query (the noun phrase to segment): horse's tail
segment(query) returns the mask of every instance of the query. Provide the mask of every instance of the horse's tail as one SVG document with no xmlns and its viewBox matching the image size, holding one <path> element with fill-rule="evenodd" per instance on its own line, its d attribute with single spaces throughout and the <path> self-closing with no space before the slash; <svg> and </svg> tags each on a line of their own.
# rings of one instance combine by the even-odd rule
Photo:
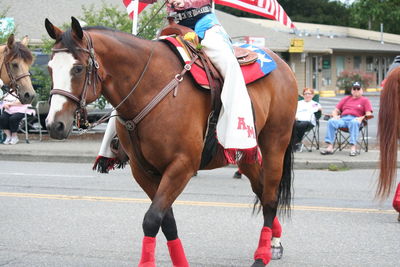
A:
<svg viewBox="0 0 400 267">
<path fill-rule="evenodd" d="M 280 212 L 283 212 L 285 214 L 290 215 L 292 196 L 292 182 L 294 175 L 293 168 L 293 164 L 294 160 L 293 159 L 294 155 L 293 154 L 293 150 L 295 142 L 295 125 L 293 125 L 292 133 L 290 142 L 286 150 L 284 157 L 283 168 L 282 175 L 278 191 L 278 205 L 280 208 Z"/>
<path fill-rule="evenodd" d="M 378 137 L 380 149 L 380 169 L 378 185 L 376 196 L 380 198 L 386 198 L 389 196 L 391 189 L 394 185 L 397 165 L 397 153 L 398 141 L 400 130 L 400 67 L 392 71 L 386 80 L 380 99 L 380 107 L 378 125 Z"/>
</svg>

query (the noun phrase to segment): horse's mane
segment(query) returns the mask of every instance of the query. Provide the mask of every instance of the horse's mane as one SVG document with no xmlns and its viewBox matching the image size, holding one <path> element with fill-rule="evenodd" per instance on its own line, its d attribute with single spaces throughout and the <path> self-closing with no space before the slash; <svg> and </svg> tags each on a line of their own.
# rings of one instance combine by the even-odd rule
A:
<svg viewBox="0 0 400 267">
<path fill-rule="evenodd" d="M 136 36 L 125 32 L 110 28 L 102 26 L 85 26 L 87 27 L 82 27 L 82 30 L 89 32 L 93 31 L 100 32 L 103 34 L 110 36 L 116 39 L 122 43 L 129 45 L 132 45 L 133 41 L 132 43 L 133 38 L 137 38 L 142 39 L 142 38 Z M 69 29 L 63 33 L 60 40 L 63 45 L 72 53 L 74 57 L 79 58 L 80 58 L 81 52 L 82 51 L 77 50 L 77 44 L 75 39 L 73 38 L 71 29 Z"/>
<path fill-rule="evenodd" d="M 5 57 L 5 62 L 7 62 L 14 58 L 22 58 L 27 64 L 31 64 L 33 62 L 33 58 L 32 54 L 28 48 L 21 43 L 19 42 L 15 42 L 12 49 L 11 50 L 8 48 L 9 53 L 8 51 L 6 58 Z"/>
</svg>

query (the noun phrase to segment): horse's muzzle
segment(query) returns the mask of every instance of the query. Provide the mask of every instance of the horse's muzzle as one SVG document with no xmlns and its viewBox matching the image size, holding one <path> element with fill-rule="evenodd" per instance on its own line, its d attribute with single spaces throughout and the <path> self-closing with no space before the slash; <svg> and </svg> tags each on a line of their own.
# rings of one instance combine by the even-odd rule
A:
<svg viewBox="0 0 400 267">
<path fill-rule="evenodd" d="M 19 99 L 22 104 L 31 104 L 36 95 L 36 94 L 33 90 L 32 93 L 28 92 L 22 92 L 18 94 Z"/>
<path fill-rule="evenodd" d="M 69 136 L 70 132 L 70 130 L 66 127 L 65 123 L 61 122 L 62 121 L 58 121 L 50 124 L 46 123 L 46 127 L 49 132 L 51 138 L 60 140 L 65 139 Z"/>
</svg>

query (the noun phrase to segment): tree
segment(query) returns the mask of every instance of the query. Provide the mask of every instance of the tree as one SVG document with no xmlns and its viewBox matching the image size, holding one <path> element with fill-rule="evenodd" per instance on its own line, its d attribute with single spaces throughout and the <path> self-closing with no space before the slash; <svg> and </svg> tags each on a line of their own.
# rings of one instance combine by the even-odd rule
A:
<svg viewBox="0 0 400 267">
<path fill-rule="evenodd" d="M 349 11 L 346 5 L 339 1 L 319 0 L 280 0 L 279 2 L 288 15 L 293 21 L 310 23 L 314 23 L 332 25 L 346 26 L 349 22 Z"/>
<path fill-rule="evenodd" d="M 399 19 L 400 17 L 399 0 L 359 0 L 350 5 L 351 18 L 349 26 L 371 30 L 380 31 L 380 26 L 383 22 L 384 31 L 389 33 L 400 34 Z"/>
<path fill-rule="evenodd" d="M 100 9 L 95 9 L 94 5 L 87 6 L 83 5 L 82 8 L 83 12 L 83 16 L 79 17 L 80 20 L 86 23 L 86 26 L 103 26 L 108 27 L 125 32 L 131 33 L 132 26 L 132 22 L 126 12 L 119 9 L 115 6 L 107 4 L 103 1 Z M 150 6 L 140 14 L 139 19 L 138 28 L 141 32 L 140 37 L 148 39 L 153 39 L 156 35 L 166 17 L 166 13 L 165 9 L 157 14 L 156 13 L 163 3 L 157 3 Z M 38 93 L 40 100 L 48 100 L 51 81 L 50 76 L 40 68 L 33 67 L 32 73 L 32 79 L 36 88 L 39 88 Z M 44 53 L 51 53 L 51 48 L 55 41 L 49 38 L 44 38 L 41 48 Z M 106 103 L 104 98 L 101 98 L 97 103 L 100 108 L 104 108 Z M 62 24 L 61 28 L 65 30 L 70 27 L 70 22 Z M 146 25 L 144 29 L 141 31 L 142 26 Z"/>
<path fill-rule="evenodd" d="M 115 6 L 110 6 L 103 2 L 100 10 L 96 11 L 94 5 L 90 5 L 89 7 L 83 6 L 83 16 L 78 18 L 85 22 L 87 26 L 97 26 L 99 25 L 108 27 L 119 30 L 124 32 L 131 33 L 132 29 L 132 21 L 129 17 L 126 12 L 122 12 Z M 140 36 L 147 39 L 152 39 L 156 37 L 156 34 L 165 20 L 166 16 L 165 8 L 157 14 L 156 13 L 163 4 L 163 2 L 157 2 L 144 10 L 139 16 L 138 27 L 138 31 L 140 31 Z M 144 30 L 141 28 L 145 26 Z M 152 20 L 149 22 L 150 18 Z"/>
<path fill-rule="evenodd" d="M 3 4 L 3 1 L 0 1 L 0 19 L 6 18 L 8 13 L 9 7 Z M 3 34 L 1 31 L 0 34 L 0 44 L 5 44 L 8 38 L 9 34 Z"/>
<path fill-rule="evenodd" d="M 346 5 L 339 1 L 319 0 L 279 0 L 279 3 L 285 11 L 292 21 L 300 22 L 347 26 L 349 22 L 349 18 L 350 12 Z M 257 15 L 239 10 L 224 6 L 216 5 L 217 9 L 231 14 L 237 16 L 246 17 L 265 18 Z"/>
</svg>

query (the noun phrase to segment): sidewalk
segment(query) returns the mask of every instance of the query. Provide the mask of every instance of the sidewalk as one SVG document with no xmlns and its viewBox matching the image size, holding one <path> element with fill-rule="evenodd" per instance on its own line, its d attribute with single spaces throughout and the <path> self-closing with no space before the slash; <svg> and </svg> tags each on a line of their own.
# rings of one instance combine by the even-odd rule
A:
<svg viewBox="0 0 400 267">
<path fill-rule="evenodd" d="M 31 140 L 29 144 L 25 143 L 24 136 L 20 135 L 20 142 L 16 145 L 4 145 L 0 144 L 0 160 L 25 161 L 56 162 L 93 163 L 96 157 L 101 144 L 102 132 L 90 132 L 83 135 L 73 135 L 67 140 L 60 141 L 50 139 L 45 135 L 43 141 L 36 140 L 36 135 L 30 135 Z M 368 152 L 361 152 L 361 154 L 355 157 L 350 157 L 348 149 L 342 151 L 338 151 L 333 155 L 321 155 L 318 150 L 314 149 L 311 153 L 306 151 L 294 153 L 294 169 L 321 169 L 336 168 L 341 169 L 345 168 L 356 169 L 375 169 L 378 167 L 379 151 L 371 148 Z M 375 148 L 375 146 L 370 147 Z"/>
</svg>

